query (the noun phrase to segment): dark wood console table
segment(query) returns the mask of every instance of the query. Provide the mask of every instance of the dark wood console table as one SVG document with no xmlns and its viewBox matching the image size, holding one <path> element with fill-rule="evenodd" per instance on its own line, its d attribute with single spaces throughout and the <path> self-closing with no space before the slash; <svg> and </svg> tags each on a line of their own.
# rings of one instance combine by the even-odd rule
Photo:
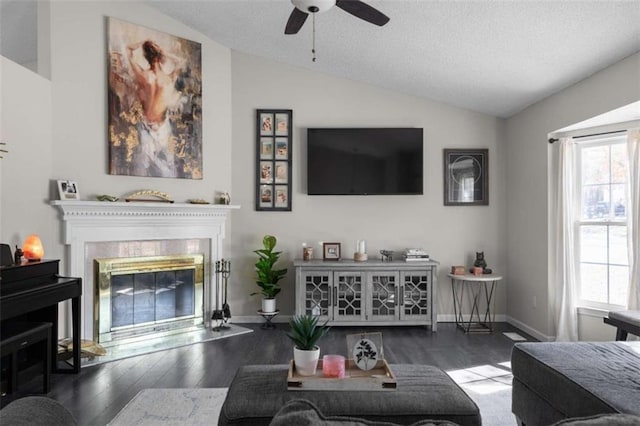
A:
<svg viewBox="0 0 640 426">
<path fill-rule="evenodd" d="M 47 322 L 52 324 L 51 331 L 51 347 L 52 373 L 78 373 L 80 369 L 80 355 L 81 351 L 80 330 L 80 297 L 82 293 L 82 280 L 78 278 L 64 277 L 58 275 L 59 260 L 42 260 L 42 261 L 23 263 L 19 265 L 5 266 L 0 268 L 0 320 L 4 323 L 8 321 L 33 322 Z M 58 303 L 70 299 L 72 307 L 72 320 L 73 344 L 72 359 L 71 369 L 57 364 L 58 354 Z"/>
</svg>

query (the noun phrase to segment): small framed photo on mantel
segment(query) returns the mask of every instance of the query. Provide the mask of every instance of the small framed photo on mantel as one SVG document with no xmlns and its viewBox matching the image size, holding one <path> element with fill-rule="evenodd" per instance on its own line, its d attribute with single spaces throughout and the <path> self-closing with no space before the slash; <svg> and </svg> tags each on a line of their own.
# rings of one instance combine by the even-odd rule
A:
<svg viewBox="0 0 640 426">
<path fill-rule="evenodd" d="M 58 180 L 57 183 L 59 194 L 60 200 L 80 200 L 79 189 L 77 182 L 68 180 Z"/>
<path fill-rule="evenodd" d="M 292 179 L 292 110 L 282 109 L 257 109 L 256 114 L 256 207 L 256 211 L 292 211 Z"/>
</svg>

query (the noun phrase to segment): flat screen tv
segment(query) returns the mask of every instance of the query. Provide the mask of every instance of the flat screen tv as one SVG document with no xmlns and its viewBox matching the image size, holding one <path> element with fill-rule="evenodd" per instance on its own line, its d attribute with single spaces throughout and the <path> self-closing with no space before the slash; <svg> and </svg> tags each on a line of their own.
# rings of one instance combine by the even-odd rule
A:
<svg viewBox="0 0 640 426">
<path fill-rule="evenodd" d="M 423 194 L 423 128 L 308 128 L 307 133 L 307 183 L 309 195 L 408 195 Z"/>
</svg>

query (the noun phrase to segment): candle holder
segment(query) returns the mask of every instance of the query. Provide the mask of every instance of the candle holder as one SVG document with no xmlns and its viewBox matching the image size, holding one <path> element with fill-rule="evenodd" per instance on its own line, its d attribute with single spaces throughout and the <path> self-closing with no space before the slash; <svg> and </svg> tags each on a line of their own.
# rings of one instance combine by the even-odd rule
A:
<svg viewBox="0 0 640 426">
<path fill-rule="evenodd" d="M 366 253 L 366 241 L 364 240 L 357 240 L 356 245 L 356 251 L 354 254 L 354 261 L 362 262 L 363 261 L 367 261 L 368 257 Z"/>
</svg>

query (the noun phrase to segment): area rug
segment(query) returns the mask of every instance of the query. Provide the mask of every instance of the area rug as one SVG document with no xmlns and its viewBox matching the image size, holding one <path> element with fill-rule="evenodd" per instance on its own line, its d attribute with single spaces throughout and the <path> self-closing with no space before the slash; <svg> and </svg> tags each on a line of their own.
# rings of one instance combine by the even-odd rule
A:
<svg viewBox="0 0 640 426">
<path fill-rule="evenodd" d="M 113 426 L 127 426 L 132 425 L 147 426 L 216 425 L 228 388 L 203 388 L 201 389 L 147 389 L 139 392 L 108 425 Z M 496 366 L 480 366 L 472 368 L 447 372 L 465 391 L 476 403 L 480 409 L 483 424 L 494 426 L 513 426 L 517 424 L 511 410 L 511 376 L 509 363 L 502 363 Z"/>
<path fill-rule="evenodd" d="M 198 389 L 146 389 L 139 392 L 117 415 L 109 424 L 109 426 L 129 426 L 133 425 L 142 426 L 216 425 L 221 407 L 226 396 L 228 388 L 200 388 Z"/>
</svg>

